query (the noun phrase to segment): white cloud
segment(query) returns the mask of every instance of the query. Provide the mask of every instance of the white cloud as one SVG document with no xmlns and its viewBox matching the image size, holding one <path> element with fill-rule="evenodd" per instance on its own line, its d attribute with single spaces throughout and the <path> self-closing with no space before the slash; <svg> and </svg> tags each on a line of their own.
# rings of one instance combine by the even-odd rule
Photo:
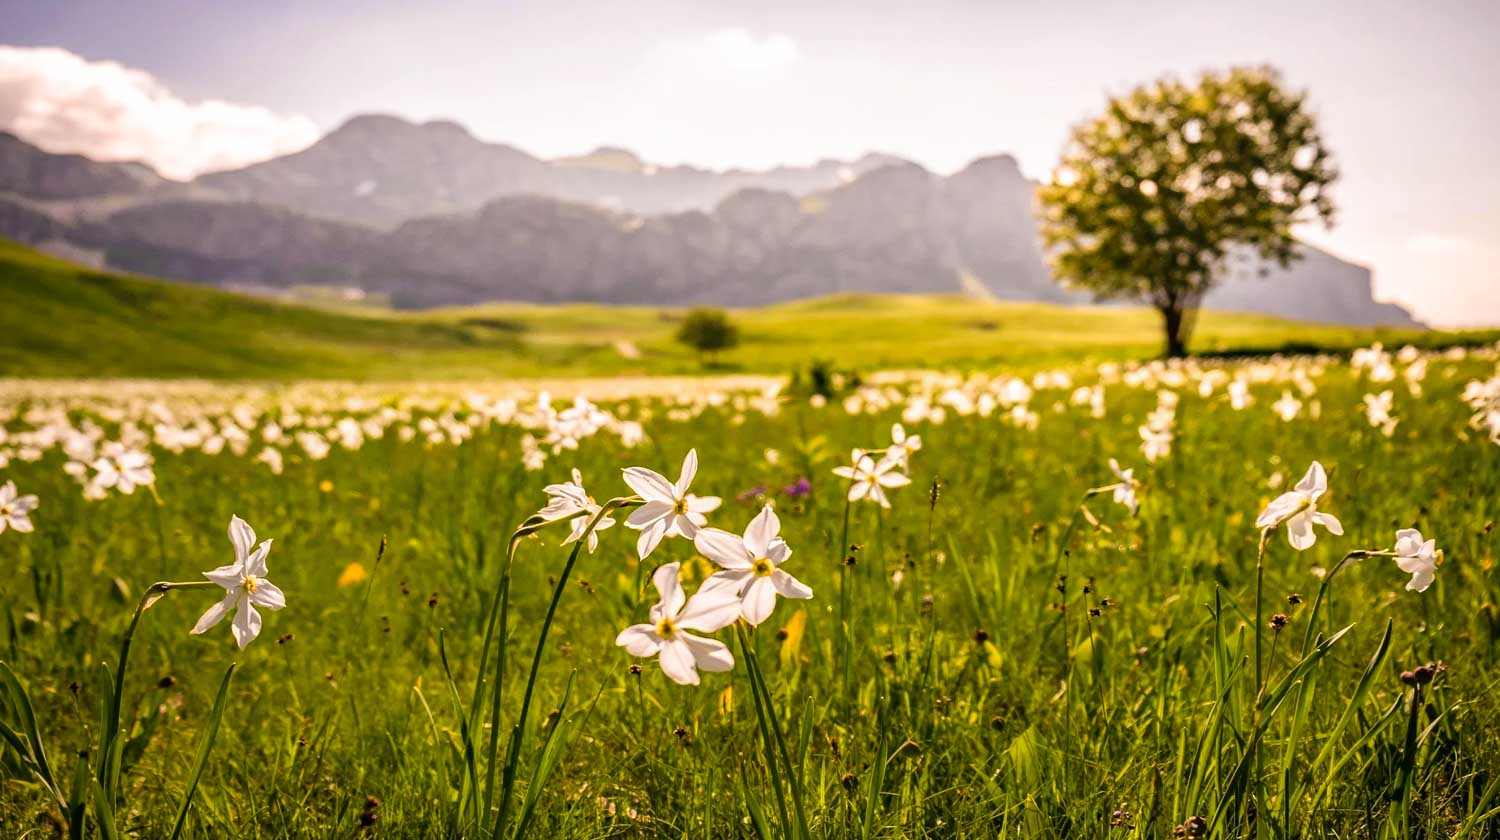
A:
<svg viewBox="0 0 1500 840">
<path fill-rule="evenodd" d="M 670 72 L 687 75 L 698 80 L 755 84 L 782 79 L 802 58 L 801 50 L 791 38 L 783 34 L 770 34 L 760 38 L 745 29 L 736 27 L 717 30 L 696 41 L 670 44 L 662 49 L 666 67 Z"/>
<path fill-rule="evenodd" d="M 316 125 L 306 117 L 277 114 L 265 108 L 212 100 L 189 102 L 177 97 L 151 74 L 110 61 L 90 61 L 61 48 L 0 47 L 0 127 L 52 152 L 76 152 L 98 160 L 136 160 L 146 162 L 168 177 L 186 179 L 205 171 L 238 167 L 304 148 L 320 136 Z"/>
<path fill-rule="evenodd" d="M 1470 245 L 1466 240 L 1458 237 L 1433 233 L 1422 233 L 1407 239 L 1404 244 L 1404 248 L 1409 251 L 1418 253 L 1443 255 L 1460 253 L 1469 249 Z"/>
</svg>

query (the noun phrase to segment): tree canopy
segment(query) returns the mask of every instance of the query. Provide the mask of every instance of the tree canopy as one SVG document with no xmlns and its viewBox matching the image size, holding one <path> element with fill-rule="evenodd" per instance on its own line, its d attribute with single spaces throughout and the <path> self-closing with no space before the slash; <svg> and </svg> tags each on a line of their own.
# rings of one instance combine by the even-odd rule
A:
<svg viewBox="0 0 1500 840">
<path fill-rule="evenodd" d="M 1318 219 L 1331 226 L 1335 209 L 1329 190 L 1338 174 L 1303 92 L 1286 90 L 1274 68 L 1258 67 L 1204 73 L 1192 86 L 1167 77 L 1110 100 L 1102 114 L 1075 127 L 1051 180 L 1039 190 L 1042 233 L 1056 277 L 1067 286 L 1091 291 L 1097 299 L 1138 300 L 1163 313 L 1168 356 L 1183 355 L 1195 313 L 1204 296 L 1236 260 L 1258 258 L 1286 266 L 1299 255 L 1294 226 Z"/>
<path fill-rule="evenodd" d="M 719 351 L 736 347 L 739 342 L 739 331 L 724 311 L 710 308 L 697 308 L 688 312 L 679 328 L 676 336 L 678 341 L 696 350 L 702 355 L 710 356 Z"/>
</svg>

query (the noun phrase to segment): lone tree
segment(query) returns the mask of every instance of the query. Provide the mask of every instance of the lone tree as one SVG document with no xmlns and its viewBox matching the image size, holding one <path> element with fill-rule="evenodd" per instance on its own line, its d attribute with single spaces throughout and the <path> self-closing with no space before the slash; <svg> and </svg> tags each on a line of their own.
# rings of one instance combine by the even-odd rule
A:
<svg viewBox="0 0 1500 840">
<path fill-rule="evenodd" d="M 696 308 L 687 313 L 676 335 L 678 341 L 698 351 L 701 356 L 711 357 L 719 351 L 736 347 L 739 342 L 739 331 L 723 310 L 704 308 Z"/>
<path fill-rule="evenodd" d="M 1275 69 L 1263 67 L 1204 73 L 1193 86 L 1165 78 L 1110 101 L 1104 114 L 1075 127 L 1052 179 L 1039 190 L 1042 235 L 1056 276 L 1064 285 L 1091 291 L 1097 299 L 1138 300 L 1155 307 L 1164 317 L 1167 356 L 1184 356 L 1198 306 L 1233 261 L 1272 260 L 1284 268 L 1301 255 L 1292 229 L 1298 224 L 1319 219 L 1331 227 L 1335 210 L 1328 189 L 1338 176 L 1302 92 L 1287 91 Z"/>
</svg>

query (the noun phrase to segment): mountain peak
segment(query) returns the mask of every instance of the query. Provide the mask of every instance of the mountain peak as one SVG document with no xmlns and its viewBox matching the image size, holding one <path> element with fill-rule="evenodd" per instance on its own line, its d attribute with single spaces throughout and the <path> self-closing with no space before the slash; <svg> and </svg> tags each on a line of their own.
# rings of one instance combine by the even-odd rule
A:
<svg viewBox="0 0 1500 840">
<path fill-rule="evenodd" d="M 563 167 L 593 169 L 629 173 L 641 173 L 647 169 L 647 164 L 633 151 L 620 147 L 606 145 L 598 147 L 586 154 L 559 158 L 552 161 L 555 165 Z"/>
<path fill-rule="evenodd" d="M 368 113 L 352 116 L 324 136 L 319 142 L 345 140 L 359 142 L 369 142 L 380 139 L 401 136 L 420 136 L 443 137 L 474 142 L 479 142 L 465 126 L 453 120 L 441 119 L 418 123 L 397 115 L 382 113 Z"/>
<path fill-rule="evenodd" d="M 984 175 L 990 177 L 1006 177 L 1018 179 L 1023 178 L 1017 159 L 1011 154 L 1001 154 L 983 156 L 975 159 L 965 166 L 957 175 Z"/>
</svg>

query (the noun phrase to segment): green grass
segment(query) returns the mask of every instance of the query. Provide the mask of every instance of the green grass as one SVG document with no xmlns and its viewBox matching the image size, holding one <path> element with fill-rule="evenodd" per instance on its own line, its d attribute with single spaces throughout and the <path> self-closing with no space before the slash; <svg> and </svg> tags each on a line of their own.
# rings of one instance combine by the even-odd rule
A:
<svg viewBox="0 0 1500 840">
<path fill-rule="evenodd" d="M 1160 348 L 1159 319 L 1154 312 L 1137 308 L 1078 308 L 980 301 L 956 296 L 841 295 L 735 312 L 744 342 L 708 367 L 672 339 L 682 310 L 652 307 L 499 304 L 417 313 L 300 306 L 254 299 L 207 289 L 83 269 L 0 239 L 0 375 L 38 377 L 123 376 L 291 381 L 300 379 L 395 380 L 520 378 L 747 372 L 785 373 L 822 357 L 845 369 L 1037 367 L 1079 360 L 1150 358 Z M 1289 348 L 1345 350 L 1377 340 L 1392 344 L 1494 339 L 1493 335 L 1474 336 L 1320 326 L 1244 314 L 1204 313 L 1194 344 L 1202 352 L 1263 352 Z"/>
<path fill-rule="evenodd" d="M 248 457 L 156 451 L 160 505 L 144 492 L 87 503 L 53 449 L 0 475 L 42 498 L 34 534 L 0 533 L 1 651 L 24 681 L 60 779 L 96 757 L 97 713 L 134 603 L 151 580 L 188 580 L 231 559 L 224 526 L 236 512 L 274 542 L 267 576 L 288 594 L 255 643 L 238 652 L 224 624 L 202 637 L 186 633 L 216 592 L 174 591 L 142 615 L 122 700 L 129 738 L 114 816 L 125 836 L 165 837 L 177 815 L 227 667 L 238 663 L 186 825 L 193 837 L 449 837 L 469 770 L 464 722 L 508 536 L 576 465 L 599 501 L 627 492 L 618 470 L 644 464 L 674 477 L 684 451 L 696 446 L 703 462 L 693 491 L 726 498 L 710 523 L 739 533 L 760 504 L 735 495 L 759 484 L 771 489 L 792 555 L 785 568 L 815 590 L 813 601 L 783 601 L 751 638 L 761 670 L 812 836 L 829 838 L 1078 837 L 1162 838 L 1196 815 L 1219 837 L 1475 838 L 1500 831 L 1500 706 L 1493 701 L 1500 657 L 1495 520 L 1500 510 L 1500 448 L 1473 432 L 1457 395 L 1469 378 L 1494 375 L 1495 357 L 1433 362 L 1419 399 L 1397 384 L 1395 436 L 1371 428 L 1358 408 L 1370 386 L 1338 363 L 1312 375 L 1323 413 L 1285 424 L 1269 410 L 1284 384 L 1259 383 L 1245 412 L 1183 386 L 1172 455 L 1152 466 L 1141 459 L 1137 429 L 1157 401 L 1152 390 L 1109 385 L 1106 418 L 1055 405 L 1066 392 L 1038 393 L 1035 432 L 976 415 L 909 427 L 925 440 L 890 511 L 856 505 L 843 538 L 844 484 L 830 475 L 852 446 L 884 446 L 900 407 L 855 415 L 798 401 L 769 416 L 723 404 L 674 421 L 656 401 L 613 407 L 645 422 L 649 441 L 631 450 L 602 433 L 526 472 L 516 426 L 489 425 L 460 447 L 401 441 L 395 432 L 316 462 L 290 451 L 280 477 Z M 729 837 L 782 836 L 782 820 L 758 721 L 750 672 L 732 630 L 719 632 L 741 663 L 693 688 L 671 684 L 652 660 L 635 660 L 613 644 L 619 629 L 647 619 L 654 566 L 682 560 L 696 585 L 706 569 L 686 540 L 669 539 L 644 563 L 635 560 L 635 532 L 615 526 L 563 583 L 522 748 L 513 815 L 532 803 L 531 837 Z M 499 753 L 517 719 L 532 650 L 567 557 L 562 524 L 521 540 L 512 588 Z M 1346 531 L 1299 553 L 1273 532 L 1264 561 L 1264 617 L 1257 623 L 1257 513 L 1316 459 L 1329 467 L 1331 489 L 1319 507 L 1340 517 Z M 1431 590 L 1415 594 L 1390 558 L 1371 557 L 1340 572 L 1315 615 L 1319 576 L 1350 550 L 1389 547 L 1396 529 L 1415 525 L 1447 552 Z M 61 812 L 1 745 L 0 823 L 19 836 L 52 836 Z M 1096 525 L 1075 513 L 1087 489 L 1109 483 L 1108 457 L 1135 467 L 1145 486 L 1136 517 L 1101 495 L 1087 501 Z M 1436 659 L 1449 665 L 1415 707 L 1399 673 Z M 230 390 L 173 404 L 183 421 L 246 398 Z M 1256 713 L 1255 639 L 1264 641 L 1267 709 Z M 472 778 L 485 779 L 488 714 L 467 737 L 479 751 Z M 121 386 L 117 400 L 138 407 L 154 395 L 149 386 Z M 800 501 L 777 492 L 804 475 L 813 493 Z M 0 699 L 0 721 L 16 725 L 17 704 Z M 1264 625 L 1276 612 L 1290 616 L 1281 633 Z M 355 562 L 368 577 L 339 583 Z"/>
</svg>

